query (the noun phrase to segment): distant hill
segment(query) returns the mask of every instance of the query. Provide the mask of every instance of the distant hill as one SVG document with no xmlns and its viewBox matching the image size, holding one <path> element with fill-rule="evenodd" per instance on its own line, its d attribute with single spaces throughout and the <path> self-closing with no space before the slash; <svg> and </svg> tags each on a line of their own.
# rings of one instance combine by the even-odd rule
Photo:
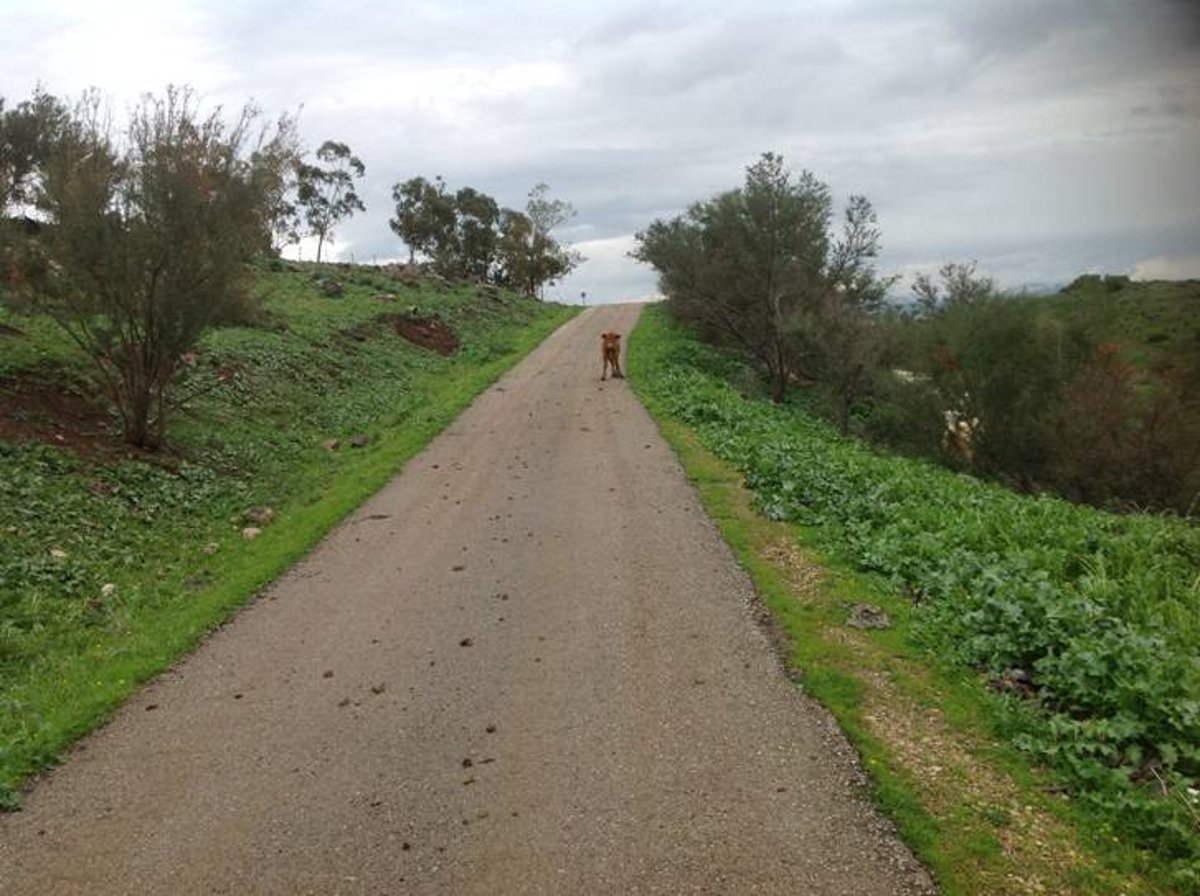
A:
<svg viewBox="0 0 1200 896">
<path fill-rule="evenodd" d="M 1117 343 L 1126 349 L 1129 359 L 1148 369 L 1179 366 L 1192 367 L 1200 356 L 1200 280 L 1166 281 L 1133 281 L 1123 276 L 1087 274 L 1079 277 L 1056 294 L 1035 300 L 1046 304 L 1047 309 L 1082 327 L 1096 343 Z"/>
</svg>

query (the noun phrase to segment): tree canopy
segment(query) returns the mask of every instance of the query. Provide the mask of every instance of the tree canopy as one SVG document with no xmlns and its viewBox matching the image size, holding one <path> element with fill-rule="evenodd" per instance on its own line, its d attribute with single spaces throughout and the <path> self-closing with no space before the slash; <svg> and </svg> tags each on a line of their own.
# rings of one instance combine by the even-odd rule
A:
<svg viewBox="0 0 1200 896">
<path fill-rule="evenodd" d="M 854 326 L 854 317 L 878 308 L 891 282 L 876 275 L 873 261 L 878 253 L 880 237 L 873 208 L 863 196 L 850 197 L 840 232 L 834 230 L 831 190 L 807 170 L 793 176 L 778 154 L 766 153 L 746 171 L 744 186 L 692 205 L 683 216 L 655 221 L 637 236 L 638 246 L 631 255 L 657 269 L 661 288 L 674 312 L 741 348 L 761 364 L 770 378 L 774 397 L 781 401 L 793 376 L 816 378 L 837 368 L 830 339 L 834 332 L 848 338 L 863 328 Z"/>
<path fill-rule="evenodd" d="M 570 220 L 576 213 L 568 202 L 549 198 L 549 186 L 540 183 L 531 191 L 525 212 L 500 207 L 492 197 L 469 186 L 451 193 L 440 176 L 431 180 L 418 176 L 394 185 L 392 193 L 396 206 L 395 216 L 389 220 L 390 228 L 408 245 L 411 263 L 420 258 L 443 276 L 498 283 L 536 297 L 546 285 L 566 275 L 583 260 L 579 254 L 557 242 L 551 231 Z"/>
</svg>

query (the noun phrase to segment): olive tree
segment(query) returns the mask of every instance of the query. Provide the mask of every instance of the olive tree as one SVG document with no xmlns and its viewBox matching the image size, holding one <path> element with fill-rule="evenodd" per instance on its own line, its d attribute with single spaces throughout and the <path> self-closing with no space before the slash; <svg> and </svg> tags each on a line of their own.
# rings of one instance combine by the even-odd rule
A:
<svg viewBox="0 0 1200 896">
<path fill-rule="evenodd" d="M 149 449 L 158 449 L 164 440 L 168 391 L 180 370 L 182 356 L 193 347 L 203 331 L 245 300 L 249 261 L 263 248 L 278 184 L 293 161 L 294 125 L 286 116 L 271 125 L 263 124 L 260 113 L 249 105 L 227 120 L 219 109 L 203 115 L 194 92 L 185 88 L 169 88 L 163 97 L 146 96 L 132 112 L 127 127 L 117 134 L 94 96 L 77 104 L 30 197 L 47 224 L 40 236 L 22 246 L 16 265 L 16 288 L 27 303 L 51 316 L 90 358 L 122 420 L 126 442 Z"/>
</svg>

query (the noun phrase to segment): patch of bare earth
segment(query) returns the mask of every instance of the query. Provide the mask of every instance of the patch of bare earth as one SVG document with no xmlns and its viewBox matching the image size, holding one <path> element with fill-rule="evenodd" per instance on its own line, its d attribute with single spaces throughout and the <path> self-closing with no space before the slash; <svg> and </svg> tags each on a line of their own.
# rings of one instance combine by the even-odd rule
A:
<svg viewBox="0 0 1200 896">
<path fill-rule="evenodd" d="M 424 318 L 400 316 L 391 318 L 390 323 L 397 334 L 414 344 L 434 351 L 444 356 L 452 354 L 458 350 L 460 343 L 454 331 L 445 324 L 433 318 Z"/>
<path fill-rule="evenodd" d="M 127 449 L 117 438 L 116 428 L 105 406 L 55 375 L 46 376 L 0 377 L 0 441 L 11 442 L 33 441 L 68 450 L 85 459 L 98 462 L 110 462 L 127 454 Z"/>
<path fill-rule="evenodd" d="M 362 323 L 343 331 L 343 335 L 357 342 L 363 342 L 378 336 L 380 323 L 384 324 L 397 334 L 411 343 L 447 357 L 457 351 L 460 346 L 460 341 L 453 329 L 435 318 L 406 315 L 389 315 L 385 314 L 367 322 Z"/>
<path fill-rule="evenodd" d="M 807 605 L 813 602 L 822 578 L 822 568 L 810 560 L 791 538 L 782 538 L 768 545 L 761 551 L 761 556 L 779 570 L 793 597 L 801 603 Z"/>
</svg>

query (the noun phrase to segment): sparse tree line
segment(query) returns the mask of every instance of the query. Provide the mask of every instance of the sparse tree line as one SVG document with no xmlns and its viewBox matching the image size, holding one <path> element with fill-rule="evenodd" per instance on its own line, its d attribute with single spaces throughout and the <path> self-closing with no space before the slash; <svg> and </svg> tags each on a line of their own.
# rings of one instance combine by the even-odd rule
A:
<svg viewBox="0 0 1200 896">
<path fill-rule="evenodd" d="M 29 99 L 9 108 L 0 97 L 0 302 L 51 316 L 91 360 L 107 395 L 120 414 L 128 443 L 153 450 L 164 442 L 168 389 L 182 373 L 182 360 L 208 326 L 251 319 L 249 284 L 253 262 L 309 235 L 317 239 L 317 260 L 339 224 L 365 208 L 359 187 L 366 166 L 344 142 L 324 141 L 310 160 L 301 147 L 295 119 L 287 114 L 271 120 L 250 104 L 229 117 L 219 108 L 205 114 L 193 90 L 170 87 L 162 97 L 145 96 L 121 129 L 115 126 L 100 95 L 93 90 L 72 105 L 40 89 Z M 544 183 L 533 188 L 525 211 L 499 209 L 494 199 L 469 187 L 449 195 L 441 179 L 415 178 L 395 186 L 396 214 L 390 227 L 409 246 L 410 256 L 445 277 L 486 281 L 538 296 L 545 284 L 565 275 L 583 259 L 557 242 L 551 233 L 575 214 L 569 203 L 551 199 Z"/>
<path fill-rule="evenodd" d="M 555 283 L 583 261 L 578 253 L 560 245 L 551 233 L 574 217 L 575 212 L 567 202 L 550 198 L 547 184 L 538 184 L 531 191 L 524 212 L 500 207 L 492 197 L 468 186 L 451 192 L 442 178 L 415 177 L 392 186 L 395 214 L 388 224 L 409 248 L 410 263 L 418 260 L 429 265 L 436 274 L 449 278 L 493 283 L 537 297 L 547 283 Z"/>
<path fill-rule="evenodd" d="M 881 236 L 871 204 L 862 196 L 851 196 L 838 222 L 828 187 L 807 171 L 794 176 L 777 155 L 767 154 L 748 168 L 743 186 L 692 205 L 682 216 L 655 221 L 640 233 L 633 256 L 655 267 L 669 310 L 717 343 L 736 348 L 761 370 L 776 401 L 794 401 L 830 419 L 841 429 L 902 451 L 994 477 L 1022 490 L 1052 489 L 1070 498 L 1104 506 L 1165 508 L 1195 514 L 1200 490 L 1200 355 L 1178 357 L 1151 370 L 1136 365 L 1122 346 L 1097 342 L 1042 302 L 1004 294 L 972 264 L 946 263 L 936 275 L 918 275 L 913 285 L 915 300 L 904 306 L 886 299 L 897 278 L 882 276 L 875 269 Z M 1089 289 L 1120 289 L 1128 279 L 1083 277 L 1071 287 L 1083 302 Z"/>
</svg>

